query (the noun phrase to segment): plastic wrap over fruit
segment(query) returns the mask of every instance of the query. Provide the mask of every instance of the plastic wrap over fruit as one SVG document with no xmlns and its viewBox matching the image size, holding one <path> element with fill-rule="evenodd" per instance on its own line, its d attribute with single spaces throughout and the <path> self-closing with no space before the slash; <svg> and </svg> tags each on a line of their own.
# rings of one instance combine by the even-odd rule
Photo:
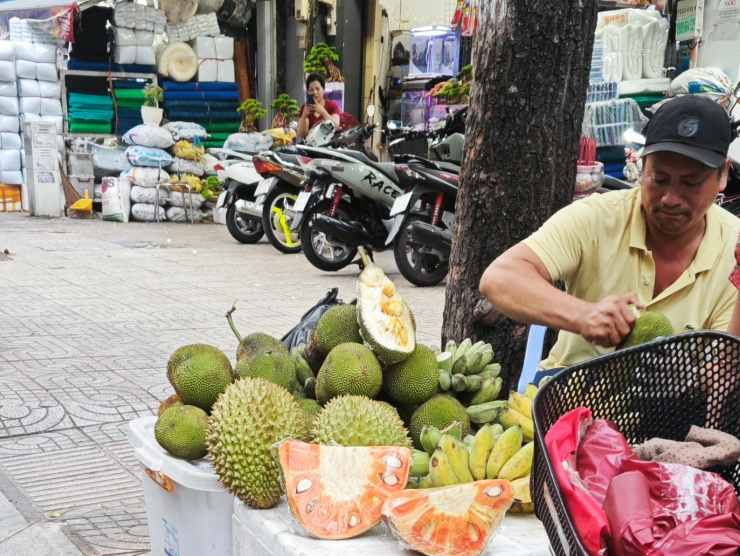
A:
<svg viewBox="0 0 740 556">
<path fill-rule="evenodd" d="M 483 553 L 500 525 L 514 498 L 513 488 L 508 481 L 495 479 L 422 490 L 406 490 L 389 496 L 383 510 L 383 516 L 387 525 L 398 539 L 404 548 L 416 550 L 429 556 L 477 556 Z"/>
<path fill-rule="evenodd" d="M 407 447 L 346 447 L 335 445 L 320 445 L 291 440 L 287 440 L 272 446 L 272 452 L 279 463 L 282 484 L 292 513 L 299 525 L 313 537 L 324 539 L 342 539 L 355 537 L 381 522 L 383 505 L 390 494 L 401 491 L 407 483 L 412 452 Z"/>
</svg>

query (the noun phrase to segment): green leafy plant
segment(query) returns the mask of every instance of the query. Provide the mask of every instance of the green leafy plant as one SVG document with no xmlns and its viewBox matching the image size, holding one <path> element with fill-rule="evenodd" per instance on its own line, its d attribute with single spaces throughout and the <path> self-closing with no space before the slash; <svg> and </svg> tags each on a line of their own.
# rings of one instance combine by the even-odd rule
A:
<svg viewBox="0 0 740 556">
<path fill-rule="evenodd" d="M 203 190 L 201 193 L 205 199 L 209 199 L 215 196 L 215 192 L 221 189 L 221 181 L 215 176 L 209 176 L 203 183 Z"/>
<path fill-rule="evenodd" d="M 471 81 L 473 76 L 473 65 L 468 65 L 463 67 L 460 71 L 455 77 L 459 80 L 464 80 Z"/>
<path fill-rule="evenodd" d="M 343 82 L 344 79 L 336 65 L 339 60 L 335 47 L 330 47 L 324 43 L 318 43 L 312 49 L 304 61 L 304 69 L 306 73 L 318 73 L 333 82 Z"/>
<path fill-rule="evenodd" d="M 262 108 L 262 103 L 252 99 L 246 99 L 237 110 L 242 116 L 242 123 L 240 131 L 245 133 L 248 132 L 257 131 L 256 121 L 263 118 L 267 115 L 267 111 Z"/>
<path fill-rule="evenodd" d="M 282 128 L 286 127 L 290 119 L 299 115 L 299 108 L 296 101 L 287 94 L 282 94 L 269 105 L 272 109 L 276 110 L 276 114 L 273 120 L 272 125 L 273 128 Z"/>
<path fill-rule="evenodd" d="M 159 108 L 159 102 L 163 102 L 163 92 L 162 88 L 155 84 L 150 83 L 145 86 L 143 90 L 144 96 L 144 101 L 143 106 Z"/>
</svg>

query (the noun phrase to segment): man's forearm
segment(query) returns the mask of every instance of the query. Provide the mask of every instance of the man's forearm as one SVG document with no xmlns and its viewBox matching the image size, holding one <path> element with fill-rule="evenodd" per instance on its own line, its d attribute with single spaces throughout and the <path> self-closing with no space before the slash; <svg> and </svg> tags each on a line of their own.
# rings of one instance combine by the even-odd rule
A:
<svg viewBox="0 0 740 556">
<path fill-rule="evenodd" d="M 528 324 L 536 324 L 576 333 L 580 333 L 580 321 L 590 308 L 591 304 L 560 291 L 545 279 L 531 263 L 516 259 L 515 261 L 498 261 L 485 272 L 481 281 L 480 290 L 496 309 L 511 319 Z"/>
</svg>

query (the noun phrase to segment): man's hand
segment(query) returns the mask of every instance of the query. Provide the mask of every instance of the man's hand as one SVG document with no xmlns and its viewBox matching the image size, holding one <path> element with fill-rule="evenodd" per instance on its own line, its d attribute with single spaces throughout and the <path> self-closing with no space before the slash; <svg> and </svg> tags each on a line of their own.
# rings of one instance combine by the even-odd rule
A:
<svg viewBox="0 0 740 556">
<path fill-rule="evenodd" d="M 582 316 L 579 333 L 588 341 L 596 345 L 607 348 L 617 346 L 630 332 L 637 318 L 629 305 L 634 304 L 639 310 L 643 309 L 644 305 L 640 303 L 635 293 L 626 293 L 620 295 L 608 296 L 598 303 L 591 305 L 588 311 Z"/>
</svg>

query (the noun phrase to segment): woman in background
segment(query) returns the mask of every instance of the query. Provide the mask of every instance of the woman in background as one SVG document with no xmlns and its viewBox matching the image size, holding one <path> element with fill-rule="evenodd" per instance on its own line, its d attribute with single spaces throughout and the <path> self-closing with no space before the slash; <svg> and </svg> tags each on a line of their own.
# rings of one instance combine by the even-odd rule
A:
<svg viewBox="0 0 740 556">
<path fill-rule="evenodd" d="M 308 101 L 302 105 L 299 113 L 298 128 L 298 134 L 301 139 L 305 138 L 312 127 L 323 120 L 331 120 L 334 124 L 336 128 L 339 128 L 341 111 L 338 105 L 334 101 L 324 98 L 325 81 L 324 77 L 316 73 L 312 73 L 307 77 L 306 82 L 307 95 L 308 99 L 313 99 L 313 102 Z"/>
</svg>

